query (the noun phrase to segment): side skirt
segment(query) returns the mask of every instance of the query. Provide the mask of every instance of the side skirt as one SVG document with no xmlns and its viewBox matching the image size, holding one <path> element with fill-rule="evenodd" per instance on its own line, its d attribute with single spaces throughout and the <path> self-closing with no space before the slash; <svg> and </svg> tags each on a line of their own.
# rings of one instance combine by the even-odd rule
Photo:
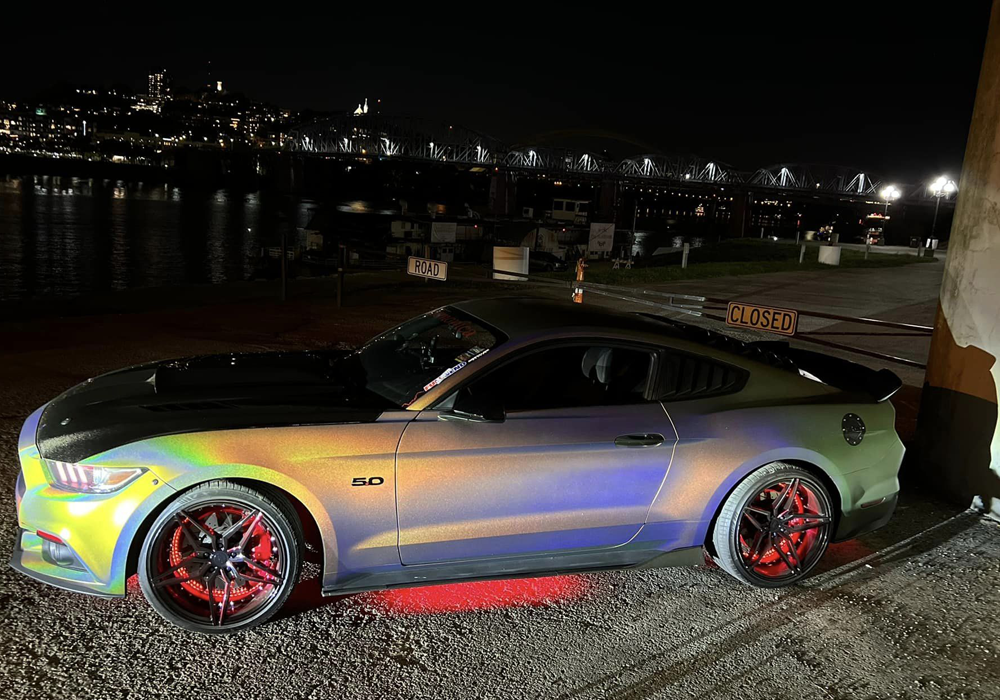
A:
<svg viewBox="0 0 1000 700">
<path fill-rule="evenodd" d="M 403 567 L 387 572 L 368 574 L 346 579 L 337 585 L 322 589 L 323 596 L 343 595 L 369 591 L 465 582 L 539 577 L 629 569 L 651 569 L 705 564 L 704 547 L 696 546 L 664 552 L 657 550 L 628 551 L 616 550 L 600 554 L 572 554 L 541 558 L 496 560 L 472 563 L 468 562 L 414 567 Z"/>
</svg>

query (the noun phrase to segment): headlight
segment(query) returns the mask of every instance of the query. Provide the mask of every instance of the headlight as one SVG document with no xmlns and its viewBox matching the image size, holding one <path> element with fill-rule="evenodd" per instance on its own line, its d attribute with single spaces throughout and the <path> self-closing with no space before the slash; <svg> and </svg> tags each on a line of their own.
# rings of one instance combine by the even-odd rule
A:
<svg viewBox="0 0 1000 700">
<path fill-rule="evenodd" d="M 51 460 L 44 460 L 47 468 L 50 483 L 57 488 L 78 492 L 103 494 L 119 490 L 132 481 L 146 470 L 142 468 L 123 468 L 69 463 Z"/>
</svg>

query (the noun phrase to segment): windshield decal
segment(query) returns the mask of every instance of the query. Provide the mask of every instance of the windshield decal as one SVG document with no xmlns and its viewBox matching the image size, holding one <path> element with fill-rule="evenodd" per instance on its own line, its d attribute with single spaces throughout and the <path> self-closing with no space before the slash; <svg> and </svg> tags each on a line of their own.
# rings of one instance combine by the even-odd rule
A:
<svg viewBox="0 0 1000 700">
<path fill-rule="evenodd" d="M 468 364 L 465 360 L 458 364 L 444 371 L 443 373 L 423 387 L 425 392 L 438 385 L 445 379 L 464 367 Z"/>
<path fill-rule="evenodd" d="M 423 391 L 425 392 L 436 386 L 449 377 L 469 364 L 486 354 L 490 350 L 477 347 L 473 347 L 468 351 L 460 355 L 455 359 L 459 362 L 454 366 L 449 368 L 436 378 L 423 387 Z"/>
<path fill-rule="evenodd" d="M 477 345 L 460 354 L 455 358 L 455 362 L 470 362 L 485 353 L 488 350 Z"/>
<path fill-rule="evenodd" d="M 488 352 L 489 352 L 489 348 L 481 350 L 482 351 L 469 358 L 467 362 L 471 363 L 472 362 L 480 358 Z"/>
</svg>

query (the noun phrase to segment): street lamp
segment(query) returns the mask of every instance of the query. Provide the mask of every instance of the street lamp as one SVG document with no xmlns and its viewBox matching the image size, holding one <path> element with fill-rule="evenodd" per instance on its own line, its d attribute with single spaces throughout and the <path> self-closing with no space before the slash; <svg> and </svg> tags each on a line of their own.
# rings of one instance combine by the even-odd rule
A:
<svg viewBox="0 0 1000 700">
<path fill-rule="evenodd" d="M 934 217 L 932 223 L 931 238 L 934 238 L 938 213 L 940 202 L 942 197 L 948 197 L 957 190 L 956 183 L 945 176 L 939 176 L 929 187 L 931 194 L 935 197 L 936 201 Z"/>
<path fill-rule="evenodd" d="M 882 229 L 883 243 L 884 244 L 885 231 L 887 227 L 888 211 L 889 204 L 899 198 L 903 194 L 898 188 L 893 185 L 889 185 L 880 191 L 880 197 L 885 200 L 885 205 L 883 223 Z"/>
</svg>

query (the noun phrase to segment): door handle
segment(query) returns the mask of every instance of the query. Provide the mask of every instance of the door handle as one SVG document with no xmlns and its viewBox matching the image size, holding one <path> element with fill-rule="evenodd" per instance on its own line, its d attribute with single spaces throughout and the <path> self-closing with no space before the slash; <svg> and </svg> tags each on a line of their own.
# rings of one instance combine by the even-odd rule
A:
<svg viewBox="0 0 1000 700">
<path fill-rule="evenodd" d="M 658 446 L 664 442 L 664 438 L 661 434 L 651 433 L 645 434 L 631 434 L 619 436 L 615 439 L 615 445 L 621 447 L 641 447 Z"/>
</svg>

